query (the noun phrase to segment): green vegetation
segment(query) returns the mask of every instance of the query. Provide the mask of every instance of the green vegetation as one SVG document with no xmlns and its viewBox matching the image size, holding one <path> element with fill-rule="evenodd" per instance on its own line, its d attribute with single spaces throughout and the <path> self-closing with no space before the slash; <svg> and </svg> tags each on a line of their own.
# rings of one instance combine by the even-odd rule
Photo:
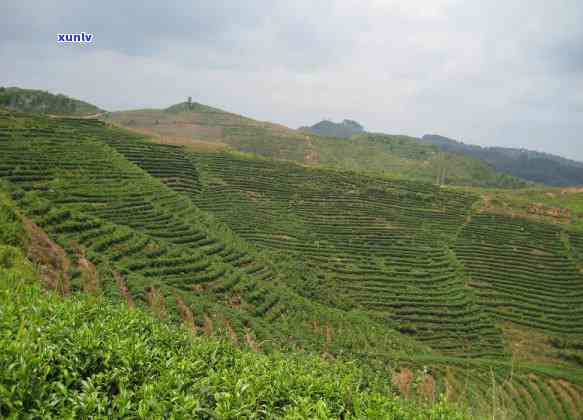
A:
<svg viewBox="0 0 583 420">
<path fill-rule="evenodd" d="M 520 217 L 554 224 L 569 225 L 572 231 L 583 231 L 583 187 L 554 188 L 532 187 L 518 190 L 488 189 L 463 188 L 458 190 L 481 195 L 483 200 L 482 205 L 488 212 Z"/>
<path fill-rule="evenodd" d="M 155 307 L 163 317 L 178 321 L 182 317 L 191 318 L 195 328 L 227 328 L 238 342 L 263 343 L 264 348 L 279 347 L 341 354 L 368 347 L 380 352 L 411 351 L 419 347 L 361 313 L 346 313 L 314 303 L 300 296 L 287 286 L 288 279 L 300 276 L 292 267 L 276 267 L 274 262 L 240 239 L 226 226 L 198 209 L 185 195 L 175 192 L 128 161 L 108 145 L 120 142 L 130 147 L 126 152 L 129 156 L 137 136 L 118 130 L 108 130 L 96 120 L 56 120 L 25 117 L 1 120 L 14 128 L 2 130 L 6 137 L 0 143 L 1 150 L 0 173 L 13 187 L 13 196 L 22 210 L 69 254 L 74 263 L 83 258 L 97 266 L 100 287 L 113 297 L 120 296 L 119 277 L 138 303 Z M 175 187 L 181 176 L 194 172 L 190 161 L 175 154 L 172 169 L 165 158 L 144 153 L 139 161 L 159 176 L 164 176 Z M 93 288 L 79 270 L 72 270 L 69 274 L 71 290 Z M 337 331 L 351 331 L 329 341 L 320 329 L 309 328 L 315 320 Z M 172 170 L 181 172 L 172 177 Z"/>
<path fill-rule="evenodd" d="M 242 237 L 262 248 L 284 254 L 276 257 L 302 261 L 315 272 L 319 282 L 298 285 L 298 290 L 309 290 L 307 286 L 314 288 L 309 297 L 332 295 L 343 296 L 345 304 L 374 311 L 377 316 L 390 319 L 395 327 L 443 352 L 462 356 L 499 355 L 503 353 L 501 335 L 475 305 L 472 296 L 465 291 L 463 279 L 457 272 L 455 260 L 447 247 L 447 238 L 453 236 L 468 213 L 474 198 L 470 195 L 454 193 L 427 184 L 373 179 L 357 175 L 302 168 L 292 164 L 283 164 L 219 155 L 204 154 L 196 157 L 201 176 L 208 173 L 210 179 L 194 200 L 198 206 L 220 216 Z M 443 294 L 444 287 L 450 291 L 447 295 Z"/>
<path fill-rule="evenodd" d="M 393 178 L 417 180 L 437 184 L 513 188 L 525 186 L 526 182 L 505 174 L 496 172 L 494 168 L 479 160 L 440 151 L 436 146 L 428 145 L 413 137 L 363 133 L 359 134 L 361 130 L 351 130 L 356 135 L 349 138 L 337 138 L 320 136 L 300 130 L 294 130 L 278 125 L 254 120 L 196 103 L 181 103 L 164 110 L 143 110 L 116 112 L 105 115 L 105 120 L 155 137 L 158 142 L 184 145 L 195 150 L 222 149 L 226 148 L 263 157 L 296 162 L 311 166 L 322 166 Z M 355 127 L 354 122 L 349 121 L 341 126 Z M 324 134 L 330 135 L 325 129 Z"/>
<path fill-rule="evenodd" d="M 164 167 L 165 173 L 160 179 L 190 197 L 198 206 L 219 216 L 240 236 L 273 255 L 276 260 L 300 267 L 305 273 L 316 272 L 316 281 L 305 275 L 298 284 L 293 278 L 287 280 L 304 296 L 332 305 L 368 311 L 370 315 L 429 345 L 439 352 L 473 360 L 463 362 L 458 359 L 428 356 L 400 359 L 400 364 L 431 365 L 435 376 L 447 381 L 450 391 L 463 400 L 470 400 L 480 413 L 492 409 L 492 388 L 498 389 L 497 406 L 502 413 L 513 413 L 511 417 L 533 418 L 545 412 L 556 416 L 554 409 L 566 395 L 573 395 L 575 401 L 581 400 L 579 386 L 563 381 L 566 376 L 572 378 L 571 367 L 563 366 L 553 377 L 545 379 L 548 368 L 539 364 L 518 367 L 518 360 L 529 361 L 531 356 L 513 352 L 512 343 L 503 338 L 495 313 L 490 316 L 488 302 L 477 297 L 461 261 L 453 252 L 461 227 L 468 222 L 479 197 L 420 183 L 371 178 L 350 173 L 332 172 L 226 154 L 185 154 L 197 169 L 196 177 L 172 169 L 173 155 L 180 155 L 179 149 L 135 141 L 131 146 L 121 141 L 115 144 L 116 149 L 154 175 Z M 565 401 L 565 418 L 572 418 L 577 406 Z M 156 156 L 159 163 L 140 163 L 145 155 Z M 472 372 L 468 379 L 467 368 Z M 491 358 L 502 360 L 495 363 Z"/>
<path fill-rule="evenodd" d="M 459 236 L 455 251 L 471 277 L 471 286 L 476 290 L 486 309 L 493 312 L 498 318 L 510 321 L 515 324 L 537 329 L 552 334 L 563 334 L 574 337 L 583 336 L 583 277 L 565 250 L 565 245 L 561 239 L 561 229 L 556 226 L 492 214 L 479 214 L 473 216 L 471 221 L 464 226 Z"/>
<path fill-rule="evenodd" d="M 6 358 L 22 353 L 33 361 L 48 348 L 61 358 L 41 358 L 47 377 L 63 385 L 31 383 L 28 391 L 1 384 L 21 396 L 8 398 L 49 413 L 90 413 L 106 416 L 126 408 L 130 416 L 156 417 L 159 410 L 207 410 L 197 412 L 235 418 L 239 409 L 295 417 L 338 417 L 341 411 L 360 418 L 402 409 L 402 417 L 454 416 L 441 400 L 467 405 L 469 417 L 577 419 L 583 407 L 583 377 L 579 359 L 582 284 L 580 233 L 571 226 L 495 213 L 489 191 L 450 188 L 403 179 L 393 179 L 254 158 L 242 153 L 195 153 L 178 146 L 153 143 L 144 137 L 94 120 L 35 116 L 0 109 L 0 178 L 5 182 L 0 221 L 13 230 L 0 229 L 3 241 L 15 247 L 26 246 L 43 285 L 68 298 L 43 293 L 13 275 L 3 290 L 2 314 L 11 351 Z M 53 361 L 69 368 L 71 383 L 51 365 Z M 18 220 L 22 216 L 30 238 L 24 239 Z M 133 347 L 147 349 L 143 360 Z M 4 258 L 10 271 L 16 258 Z M 282 384 L 279 388 L 267 387 L 267 381 Z M 6 404 L 4 414 L 19 407 Z M 158 377 L 157 385 L 143 378 Z"/>
<path fill-rule="evenodd" d="M 443 402 L 427 408 L 389 396 L 390 390 L 377 385 L 363 386 L 363 374 L 352 364 L 325 361 L 315 356 L 281 354 L 261 355 L 238 349 L 225 340 L 193 337 L 189 332 L 164 323 L 141 311 L 133 311 L 122 305 L 108 303 L 103 297 L 79 294 L 64 299 L 56 294 L 43 292 L 32 266 L 15 244 L 23 244 L 24 232 L 6 195 L 0 197 L 0 229 L 11 229 L 13 234 L 4 236 L 0 246 L 0 414 L 4 418 L 262 418 L 271 417 L 332 419 L 337 418 L 363 418 L 404 419 L 408 418 L 459 419 L 466 417 Z"/>
<path fill-rule="evenodd" d="M 399 178 L 426 182 L 441 185 L 466 185 L 486 187 L 517 188 L 526 186 L 526 182 L 505 174 L 497 172 L 489 165 L 476 159 L 461 156 L 454 154 L 440 152 L 436 147 L 425 145 L 414 137 L 366 133 L 355 136 L 348 140 L 325 138 L 313 138 L 311 142 L 314 152 L 319 158 L 319 163 L 324 165 L 372 175 L 377 175 L 381 174 L 392 179 Z"/>
<path fill-rule="evenodd" d="M 104 112 L 97 107 L 91 104 L 59 94 L 55 95 L 45 91 L 26 89 L 22 89 L 15 87 L 0 87 L 0 106 L 8 107 L 23 112 L 35 112 L 56 115 L 62 115 L 85 116 L 98 114 Z"/>
<path fill-rule="evenodd" d="M 555 155 L 528 150 L 500 147 L 484 147 L 462 143 L 448 138 L 436 135 L 424 135 L 422 141 L 439 147 L 443 152 L 456 153 L 460 155 L 474 158 L 486 162 L 494 167 L 499 171 L 527 180 L 552 186 L 583 186 L 583 163 L 560 157 Z"/>
<path fill-rule="evenodd" d="M 340 123 L 335 123 L 329 120 L 324 120 L 309 127 L 301 127 L 300 130 L 306 132 L 326 137 L 349 138 L 353 136 L 364 132 L 364 127 L 357 122 L 352 120 L 345 120 Z"/>
</svg>

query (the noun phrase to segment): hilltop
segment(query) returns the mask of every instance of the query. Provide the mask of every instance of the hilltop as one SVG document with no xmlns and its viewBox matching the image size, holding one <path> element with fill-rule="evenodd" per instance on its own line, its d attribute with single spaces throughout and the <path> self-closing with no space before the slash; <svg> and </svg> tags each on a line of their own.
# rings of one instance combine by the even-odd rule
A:
<svg viewBox="0 0 583 420">
<path fill-rule="evenodd" d="M 363 133 L 347 138 L 326 137 L 266 122 L 258 121 L 197 103 L 184 102 L 161 110 L 152 109 L 107 113 L 104 120 L 149 136 L 164 144 L 183 145 L 194 151 L 232 150 L 274 159 L 291 161 L 310 166 L 322 166 L 396 178 L 410 179 L 442 184 L 501 187 L 514 187 L 526 185 L 524 181 L 497 171 L 490 165 L 479 160 L 442 152 L 435 146 L 423 144 L 419 139 L 405 136 Z M 348 121 L 344 126 L 356 127 L 355 123 Z"/>
<path fill-rule="evenodd" d="M 302 131 L 326 137 L 349 138 L 354 135 L 364 133 L 364 127 L 356 121 L 344 119 L 341 123 L 335 123 L 329 120 L 324 120 L 309 127 L 300 127 L 299 131 Z"/>
<path fill-rule="evenodd" d="M 33 112 L 53 115 L 86 116 L 98 115 L 105 112 L 96 106 L 89 103 L 60 94 L 53 94 L 45 91 L 28 89 L 23 89 L 16 87 L 0 87 L 0 105 L 5 107 L 24 112 Z"/>
<path fill-rule="evenodd" d="M 28 257 L 40 269 L 29 275 L 53 292 L 49 297 L 16 283 L 16 274 L 5 275 L 3 286 L 3 328 L 16 349 L 7 354 L 32 356 L 66 342 L 74 344 L 61 359 L 45 358 L 46 366 L 71 366 L 74 380 L 55 385 L 51 395 L 67 395 L 55 406 L 69 409 L 71 401 L 93 402 L 131 401 L 130 407 L 156 411 L 155 401 L 185 400 L 195 388 L 213 395 L 199 404 L 205 410 L 239 409 L 241 401 L 249 401 L 248 410 L 256 410 L 260 401 L 280 416 L 285 407 L 298 410 L 302 400 L 312 417 L 335 417 L 343 409 L 357 417 L 368 417 L 358 410 L 382 393 L 381 407 L 412 403 L 419 413 L 443 398 L 467 408 L 469 417 L 542 418 L 576 418 L 583 408 L 582 354 L 583 232 L 578 221 L 583 213 L 580 195 L 551 190 L 521 191 L 444 187 L 429 183 L 270 160 L 229 150 L 203 150 L 155 142 L 145 136 L 92 119 L 55 118 L 0 109 L 0 175 L 5 193 L 1 199 L 15 210 L 0 217 L 0 241 L 26 249 Z M 165 111 L 169 122 L 195 109 L 215 121 L 218 115 L 246 126 L 246 119 L 197 104 L 185 104 Z M 263 383 L 292 380 L 275 367 L 284 364 L 295 370 L 305 363 L 302 385 L 286 385 L 280 394 L 262 394 Z M 546 206 L 569 205 L 569 218 L 527 212 L 528 200 L 543 196 Z M 417 155 L 407 138 L 401 146 L 376 135 L 361 139 Z M 134 345 L 162 356 L 146 367 L 138 353 L 125 357 Z M 160 388 L 143 379 L 151 372 L 163 372 L 157 361 L 169 369 Z M 80 353 L 97 361 L 98 371 L 74 362 Z M 9 237 L 22 224 L 31 238 L 20 243 Z M 27 331 L 36 334 L 47 347 L 30 348 Z M 4 268 L 19 267 L 10 256 L 0 258 Z M 260 381 L 246 387 L 248 377 L 257 377 L 255 367 L 261 366 Z M 28 395 L 27 382 L 19 381 L 19 395 Z M 126 376 L 142 365 L 146 376 Z M 159 111 L 139 111 L 133 118 L 150 113 L 160 116 Z M 187 339 L 181 328 L 196 336 L 195 342 Z M 201 366 L 191 352 L 204 356 Z M 323 399 L 325 407 L 316 408 L 316 399 Z M 14 384 L 5 374 L 2 384 Z M 43 313 L 51 313 L 50 322 L 42 318 Z M 446 410 L 442 418 L 458 415 Z M 73 332 L 88 321 L 90 327 Z M 28 308 L 45 306 L 41 313 Z M 6 367 L 15 362 L 0 358 Z M 208 378 L 210 365 L 217 374 Z"/>
<path fill-rule="evenodd" d="M 471 157 L 487 162 L 498 170 L 520 178 L 543 184 L 554 186 L 583 186 L 583 163 L 563 158 L 555 155 L 522 149 L 499 147 L 483 147 L 464 143 L 441 136 L 435 135 L 424 135 L 422 141 L 436 146 L 443 151 Z"/>
</svg>

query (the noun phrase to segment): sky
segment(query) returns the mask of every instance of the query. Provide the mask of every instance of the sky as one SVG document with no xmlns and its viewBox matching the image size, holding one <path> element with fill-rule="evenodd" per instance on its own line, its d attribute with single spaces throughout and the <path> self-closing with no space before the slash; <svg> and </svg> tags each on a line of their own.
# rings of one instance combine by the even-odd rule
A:
<svg viewBox="0 0 583 420">
<path fill-rule="evenodd" d="M 46 90 L 86 100 L 110 111 L 140 108 L 159 108 L 183 101 L 190 95 L 194 101 L 262 120 L 293 126 L 311 125 L 324 118 L 357 120 L 370 131 L 410 135 L 439 134 L 473 144 L 526 148 L 583 160 L 583 0 L 296 0 L 130 1 L 1 0 L 0 5 L 0 86 L 15 86 Z M 92 33 L 95 41 L 87 45 L 57 44 L 57 33 Z"/>
</svg>

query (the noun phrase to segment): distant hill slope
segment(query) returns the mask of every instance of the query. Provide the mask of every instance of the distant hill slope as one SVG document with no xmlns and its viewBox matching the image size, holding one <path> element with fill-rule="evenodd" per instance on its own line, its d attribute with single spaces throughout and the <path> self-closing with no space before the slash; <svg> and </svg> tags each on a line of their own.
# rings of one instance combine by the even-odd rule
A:
<svg viewBox="0 0 583 420">
<path fill-rule="evenodd" d="M 61 115 L 88 116 L 104 112 L 95 105 L 60 94 L 54 94 L 44 91 L 39 90 L 23 89 L 15 87 L 0 87 L 0 105 L 20 111 L 27 112 Z"/>
<path fill-rule="evenodd" d="M 422 140 L 438 147 L 442 151 L 460 154 L 482 160 L 492 165 L 499 171 L 505 172 L 524 179 L 553 186 L 566 186 L 583 185 L 583 163 L 563 158 L 555 155 L 522 149 L 498 147 L 484 147 L 466 144 L 438 135 L 424 135 Z"/>
<path fill-rule="evenodd" d="M 356 121 L 344 119 L 341 123 L 335 123 L 329 120 L 324 120 L 317 123 L 310 127 L 301 127 L 300 130 L 306 132 L 322 136 L 342 138 L 349 138 L 354 135 L 364 133 L 364 127 Z"/>
<path fill-rule="evenodd" d="M 276 159 L 292 161 L 312 166 L 318 165 L 364 173 L 424 181 L 433 183 L 475 186 L 502 187 L 525 186 L 524 182 L 513 177 L 499 173 L 491 166 L 476 159 L 442 152 L 437 147 L 425 144 L 419 139 L 406 136 L 361 133 L 348 139 L 321 136 L 291 129 L 281 125 L 258 121 L 197 103 L 184 102 L 165 109 L 150 109 L 116 112 L 105 114 L 104 120 L 153 137 L 160 143 L 183 145 L 194 151 L 216 151 L 220 149 L 230 149 Z M 356 125 L 348 121 L 349 126 Z"/>
</svg>

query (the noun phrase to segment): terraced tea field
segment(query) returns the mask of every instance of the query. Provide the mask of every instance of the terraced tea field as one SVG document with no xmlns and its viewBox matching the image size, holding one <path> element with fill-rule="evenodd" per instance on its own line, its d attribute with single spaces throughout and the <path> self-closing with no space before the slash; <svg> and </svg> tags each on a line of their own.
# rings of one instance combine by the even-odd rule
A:
<svg viewBox="0 0 583 420">
<path fill-rule="evenodd" d="M 572 260 L 568 256 L 558 227 L 548 224 L 533 223 L 525 219 L 514 219 L 499 215 L 479 214 L 473 216 L 471 222 L 464 226 L 456 245 L 455 252 L 463 263 L 471 277 L 471 284 L 486 308 L 499 318 L 520 325 L 554 334 L 583 335 L 583 277 Z"/>
<path fill-rule="evenodd" d="M 302 259 L 305 265 L 333 284 L 333 293 L 341 293 L 357 307 L 373 311 L 379 316 L 390 318 L 394 325 L 443 353 L 464 356 L 503 356 L 503 347 L 500 333 L 466 290 L 464 277 L 458 272 L 455 259 L 448 247 L 446 238 L 453 236 L 466 218 L 473 200 L 470 196 L 443 191 L 427 184 L 375 180 L 364 177 L 306 169 L 296 166 L 234 158 L 221 155 L 202 155 L 197 158 L 201 173 L 210 173 L 207 188 L 194 198 L 198 206 L 220 216 L 242 237 L 267 250 L 274 250 Z"/>
<path fill-rule="evenodd" d="M 573 253 L 579 266 L 580 272 L 583 267 L 583 233 L 573 233 L 569 235 L 569 239 L 571 244 Z"/>
<path fill-rule="evenodd" d="M 373 317 L 388 320 L 390 325 L 428 345 L 441 354 L 481 360 L 486 359 L 515 360 L 511 348 L 501 332 L 504 321 L 522 320 L 528 313 L 512 318 L 504 317 L 493 296 L 485 295 L 463 248 L 464 241 L 473 242 L 466 237 L 482 215 L 474 215 L 471 209 L 477 197 L 405 181 L 390 181 L 304 168 L 297 165 L 250 159 L 223 154 L 187 154 L 197 169 L 189 195 L 198 206 L 222 218 L 239 235 L 282 261 L 292 260 L 305 271 L 317 273 L 317 284 L 307 278 L 296 288 L 305 295 L 326 302 L 330 295 L 343 295 L 340 304 L 368 311 Z M 542 418 L 546 415 L 558 418 L 578 418 L 581 395 L 580 383 L 567 381 L 559 374 L 549 378 L 537 371 L 524 377 L 504 364 L 492 374 L 482 363 L 469 362 L 473 373 L 471 380 L 456 358 L 440 365 L 442 358 L 426 358 L 443 377 L 448 377 L 452 393 L 476 401 L 479 406 L 492 405 L 492 388 L 500 387 L 499 409 L 524 418 Z M 553 280 L 560 270 L 565 270 L 563 285 L 581 290 L 580 278 L 567 254 L 559 227 L 516 220 L 525 248 L 531 240 L 539 244 L 527 251 L 534 257 L 542 256 L 541 264 L 549 264 L 548 271 L 534 272 L 540 288 L 548 291 L 555 287 Z M 530 324 L 516 321 L 519 326 L 530 325 L 546 333 L 579 337 L 579 330 L 550 330 L 547 323 Z M 570 319 L 577 317 L 577 308 L 568 301 L 560 307 L 573 309 L 560 318 L 568 325 Z M 114 147 L 131 158 L 127 145 L 119 143 Z M 517 260 L 525 259 L 513 244 L 510 249 Z M 501 223 L 499 227 L 514 236 L 512 228 Z M 147 146 L 133 144 L 134 156 L 141 156 L 134 149 Z M 496 271 L 496 259 L 486 258 Z M 165 154 L 161 147 L 155 154 Z"/>
<path fill-rule="evenodd" d="M 497 330 L 487 327 L 502 320 L 533 328 L 552 334 L 580 336 L 583 311 L 583 278 L 575 262 L 580 258 L 581 235 L 556 225 L 486 213 L 473 214 L 471 208 L 477 197 L 421 184 L 373 179 L 338 173 L 331 174 L 321 171 L 222 155 L 197 155 L 201 176 L 209 179 L 194 201 L 201 207 L 221 216 L 241 237 L 264 248 L 295 254 L 323 278 L 328 278 L 359 306 L 388 315 L 399 325 L 444 354 L 472 355 L 470 340 L 475 337 L 490 338 L 475 345 L 490 356 L 503 355 Z M 471 325 L 476 335 L 455 324 L 457 319 L 464 326 Z"/>
<path fill-rule="evenodd" d="M 129 133 L 104 129 L 103 125 L 81 120 L 55 121 L 38 117 L 30 118 L 11 113 L 1 115 L 0 156 L 0 176 L 11 185 L 13 196 L 26 214 L 62 246 L 74 261 L 87 259 L 98 268 L 100 288 L 113 295 L 120 295 L 117 278 L 121 276 L 131 296 L 141 305 L 154 302 L 162 317 L 178 320 L 184 316 L 198 329 L 223 330 L 236 341 L 297 348 L 308 348 L 338 352 L 365 347 L 386 351 L 400 347 L 403 343 L 397 335 L 361 315 L 345 313 L 310 302 L 296 294 L 282 283 L 282 275 L 273 272 L 273 263 L 237 237 L 224 225 L 197 209 L 186 196 L 174 191 L 133 164 L 106 144 L 106 140 L 113 143 L 124 137 L 131 143 L 136 137 Z M 173 177 L 162 171 L 155 173 L 175 188 L 181 189 L 180 178 L 193 176 L 192 166 L 174 153 L 174 158 L 183 165 L 174 167 Z M 73 290 L 85 288 L 82 270 L 72 269 L 67 273 Z M 317 320 L 330 330 L 351 332 L 331 339 L 311 325 Z M 163 167 L 169 162 L 159 159 L 156 166 L 145 155 L 140 163 L 148 168 Z M 411 348 L 418 346 L 410 341 Z"/>
<path fill-rule="evenodd" d="M 478 195 L 410 181 L 370 177 L 224 153 L 191 153 L 177 146 L 154 144 L 135 134 L 90 120 L 58 120 L 0 110 L 0 188 L 9 189 L 23 216 L 35 222 L 63 249 L 70 261 L 61 278 L 60 291 L 98 293 L 148 309 L 169 322 L 182 323 L 198 334 L 224 335 L 239 345 L 265 352 L 276 350 L 314 352 L 328 357 L 359 361 L 376 381 L 392 377 L 394 387 L 404 396 L 412 386 L 418 398 L 430 400 L 440 394 L 471 405 L 474 414 L 512 418 L 578 419 L 583 408 L 583 375 L 575 357 L 564 357 L 581 342 L 583 235 L 565 227 L 477 211 Z M 510 331 L 545 338 L 533 343 L 540 353 L 517 353 Z M 553 354 L 559 343 L 565 343 L 562 355 Z"/>
</svg>

